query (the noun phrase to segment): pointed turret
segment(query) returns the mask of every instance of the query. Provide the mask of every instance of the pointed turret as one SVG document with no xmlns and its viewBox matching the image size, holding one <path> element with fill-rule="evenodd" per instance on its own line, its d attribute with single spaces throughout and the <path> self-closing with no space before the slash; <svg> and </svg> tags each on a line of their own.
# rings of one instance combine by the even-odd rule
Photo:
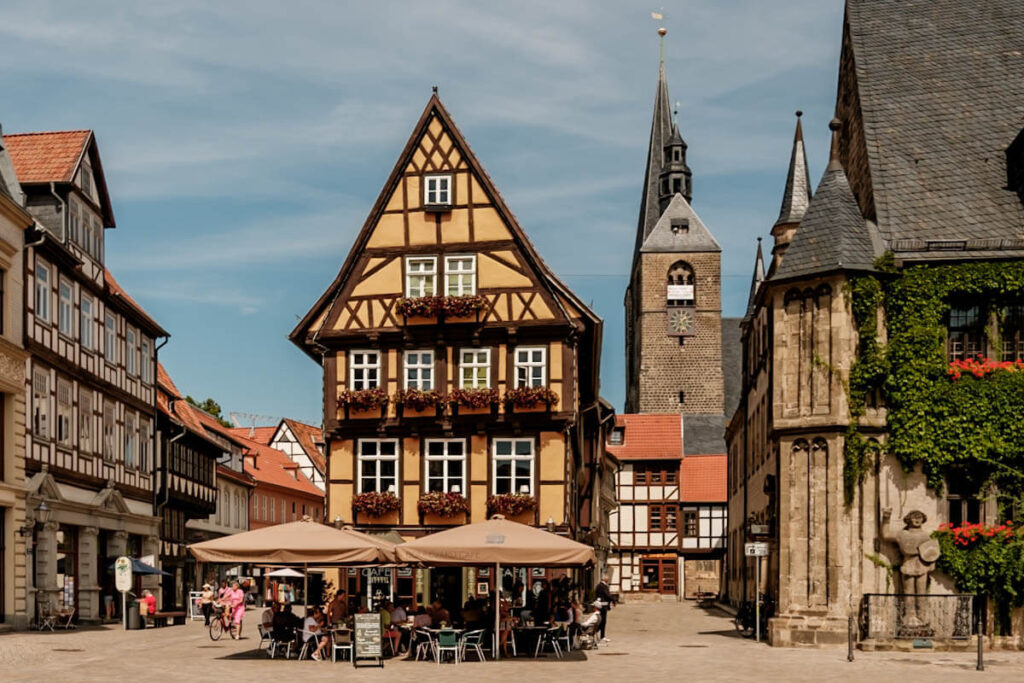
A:
<svg viewBox="0 0 1024 683">
<path fill-rule="evenodd" d="M 801 124 L 802 110 L 795 113 L 797 118 L 789 168 L 779 216 L 771 231 L 774 241 L 771 273 L 777 269 L 798 225 L 806 212 L 811 198 L 811 187 Z"/>
<path fill-rule="evenodd" d="M 758 236 L 754 268 L 749 293 L 745 319 L 749 318 L 754 309 L 756 296 L 761 284 L 766 279 L 762 247 L 762 239 Z"/>
<path fill-rule="evenodd" d="M 874 223 L 865 219 L 853 194 L 839 157 L 839 132 L 842 126 L 838 119 L 833 119 L 828 126 L 833 130 L 829 163 L 802 220 L 796 228 L 784 259 L 772 277 L 776 280 L 814 276 L 837 271 L 874 271 L 874 262 L 883 252 L 882 243 Z"/>
<path fill-rule="evenodd" d="M 12 161 L 4 143 L 2 128 L 0 126 L 0 192 L 8 195 L 20 206 L 24 206 L 25 200 L 24 194 L 19 183 Z"/>
</svg>

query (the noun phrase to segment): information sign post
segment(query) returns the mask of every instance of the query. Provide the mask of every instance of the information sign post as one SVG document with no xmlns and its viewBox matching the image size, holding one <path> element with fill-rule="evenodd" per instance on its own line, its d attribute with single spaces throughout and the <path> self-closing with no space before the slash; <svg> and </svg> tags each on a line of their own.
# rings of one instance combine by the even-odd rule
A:
<svg viewBox="0 0 1024 683">
<path fill-rule="evenodd" d="M 122 596 L 122 615 L 124 630 L 128 629 L 127 593 L 131 590 L 133 579 L 132 563 L 129 557 L 121 556 L 115 562 L 115 586 Z"/>
<path fill-rule="evenodd" d="M 755 558 L 755 638 L 756 642 L 760 642 L 760 620 L 761 598 L 761 558 L 768 555 L 768 542 L 746 542 L 744 548 L 745 556 Z"/>
</svg>

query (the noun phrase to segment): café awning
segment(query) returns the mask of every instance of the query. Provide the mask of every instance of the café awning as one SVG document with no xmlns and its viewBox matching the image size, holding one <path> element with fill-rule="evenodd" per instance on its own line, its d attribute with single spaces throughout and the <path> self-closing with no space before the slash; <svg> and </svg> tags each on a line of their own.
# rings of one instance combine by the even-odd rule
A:
<svg viewBox="0 0 1024 683">
<path fill-rule="evenodd" d="M 399 561 L 421 563 L 427 565 L 482 565 L 505 564 L 542 567 L 579 566 L 595 563 L 595 555 L 592 547 L 542 529 L 508 520 L 497 514 L 491 520 L 455 527 L 419 538 L 394 547 Z"/>
<path fill-rule="evenodd" d="M 199 561 L 227 563 L 231 562 L 329 566 L 351 564 L 369 564 L 394 561 L 394 545 L 352 530 L 339 529 L 309 520 L 302 520 L 231 535 L 190 545 L 189 550 Z"/>
</svg>

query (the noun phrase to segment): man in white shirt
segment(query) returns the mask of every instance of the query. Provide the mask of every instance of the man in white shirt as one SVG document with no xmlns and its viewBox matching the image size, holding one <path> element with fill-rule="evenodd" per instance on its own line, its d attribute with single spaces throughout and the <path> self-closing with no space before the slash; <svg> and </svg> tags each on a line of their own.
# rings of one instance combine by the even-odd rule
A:
<svg viewBox="0 0 1024 683">
<path fill-rule="evenodd" d="M 307 643 L 312 639 L 312 645 L 316 646 L 314 651 L 311 656 L 315 661 L 320 661 L 322 651 L 328 647 L 328 639 L 327 635 L 321 633 L 321 625 L 323 617 L 320 607 L 314 607 L 312 613 L 308 613 L 304 620 L 301 635 L 303 642 Z"/>
</svg>

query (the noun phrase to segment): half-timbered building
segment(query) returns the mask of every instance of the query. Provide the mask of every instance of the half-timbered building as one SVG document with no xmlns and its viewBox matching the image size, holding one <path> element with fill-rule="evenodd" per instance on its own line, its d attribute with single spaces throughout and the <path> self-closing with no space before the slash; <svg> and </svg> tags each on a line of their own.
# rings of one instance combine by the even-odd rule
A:
<svg viewBox="0 0 1024 683">
<path fill-rule="evenodd" d="M 26 536 L 32 531 L 26 523 L 24 439 L 25 411 L 24 385 L 25 355 L 22 345 L 23 303 L 23 269 L 22 254 L 26 231 L 35 223 L 24 207 L 24 195 L 0 133 L 0 624 L 21 628 L 27 627 L 28 617 L 25 587 L 26 563 Z"/>
<path fill-rule="evenodd" d="M 376 531 L 395 530 L 404 537 L 420 536 L 456 523 L 482 521 L 494 512 L 599 544 L 606 536 L 607 501 L 602 508 L 603 443 L 599 421 L 611 411 L 597 400 L 602 321 L 554 275 L 541 259 L 435 93 L 431 97 L 334 282 L 294 330 L 290 338 L 324 368 L 325 439 L 328 450 L 328 513 L 331 519 Z M 440 570 L 408 580 L 410 597 L 421 600 L 433 595 L 453 605 L 492 577 Z M 511 589 L 512 571 L 502 582 Z"/>
<path fill-rule="evenodd" d="M 105 570 L 110 558 L 125 554 L 155 557 L 159 551 L 160 520 L 153 511 L 156 339 L 169 336 L 117 283 L 104 264 L 105 234 L 116 226 L 96 141 L 91 130 L 6 135 L 4 139 L 37 227 L 28 237 L 24 255 L 25 283 L 24 339 L 27 352 L 24 391 L 29 415 L 25 429 L 28 508 L 32 510 L 43 500 L 52 511 L 52 518 L 34 530 L 34 586 L 37 605 L 75 610 L 82 619 L 99 619 L 103 593 L 112 593 Z M 157 587 L 151 578 L 144 585 Z"/>
<path fill-rule="evenodd" d="M 607 449 L 622 463 L 615 480 L 619 508 L 611 513 L 610 525 L 612 588 L 622 594 L 644 594 L 653 596 L 690 597 L 719 593 L 719 578 L 726 545 L 726 455 L 683 455 L 683 417 L 675 414 L 627 414 L 617 416 L 615 425 L 608 438 Z"/>
<path fill-rule="evenodd" d="M 322 428 L 284 417 L 276 426 L 259 426 L 240 428 L 233 428 L 237 434 L 285 453 L 299 468 L 302 473 L 321 491 L 326 491 L 326 458 L 324 454 L 324 441 Z"/>
</svg>

